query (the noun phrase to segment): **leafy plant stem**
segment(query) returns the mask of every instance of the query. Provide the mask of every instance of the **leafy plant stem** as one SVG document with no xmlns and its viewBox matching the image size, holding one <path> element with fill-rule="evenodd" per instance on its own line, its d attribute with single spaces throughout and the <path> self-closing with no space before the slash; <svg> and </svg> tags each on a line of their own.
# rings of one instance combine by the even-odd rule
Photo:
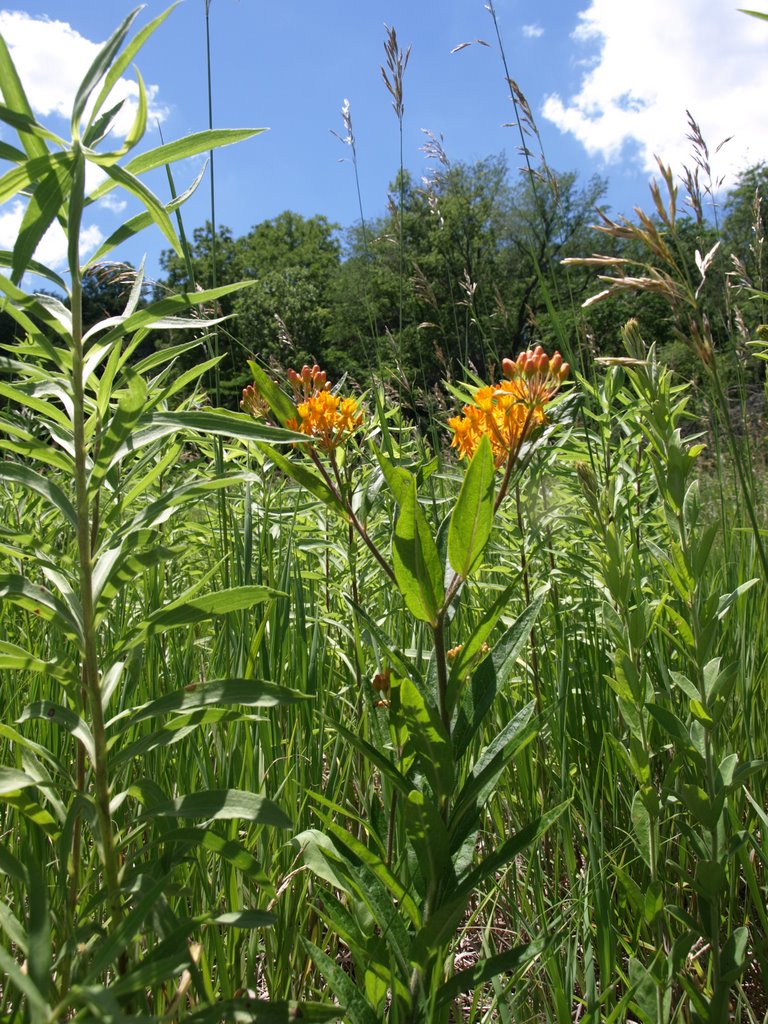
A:
<svg viewBox="0 0 768 1024">
<path fill-rule="evenodd" d="M 761 529 L 757 518 L 741 449 L 734 434 L 730 418 L 727 401 L 715 360 L 711 360 L 710 373 L 721 415 L 723 419 L 728 439 L 753 533 L 756 547 L 764 575 L 764 584 L 768 579 L 768 556 L 763 543 Z"/>
<path fill-rule="evenodd" d="M 73 428 L 75 456 L 75 487 L 78 534 L 79 578 L 83 633 L 83 678 L 87 699 L 94 744 L 93 762 L 95 798 L 101 840 L 100 849 L 111 913 L 110 927 L 113 931 L 122 919 L 117 858 L 111 821 L 106 734 L 99 675 L 92 579 L 91 518 L 87 482 L 87 452 L 85 434 L 84 361 L 82 319 L 82 281 L 76 244 L 70 255 L 71 279 Z M 69 229 L 78 238 L 84 166 L 73 190 Z M 80 198 L 79 207 L 74 197 Z"/>
</svg>

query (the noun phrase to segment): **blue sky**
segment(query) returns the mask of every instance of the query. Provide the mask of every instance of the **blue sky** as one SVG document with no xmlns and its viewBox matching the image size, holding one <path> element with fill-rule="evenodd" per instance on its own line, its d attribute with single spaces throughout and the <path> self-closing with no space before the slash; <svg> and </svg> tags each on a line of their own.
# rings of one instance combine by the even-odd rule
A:
<svg viewBox="0 0 768 1024">
<path fill-rule="evenodd" d="M 344 227 L 358 218 L 358 209 L 349 151 L 331 132 L 344 133 L 340 111 L 344 99 L 350 100 L 366 217 L 382 214 L 399 159 L 397 122 L 381 77 L 385 24 L 395 27 L 402 47 L 412 46 L 405 82 L 404 162 L 417 179 L 426 172 L 423 128 L 442 136 L 451 161 L 472 161 L 505 150 L 513 175 L 521 164 L 516 129 L 502 126 L 514 119 L 492 22 L 483 0 L 286 0 L 271 5 L 251 0 L 212 0 L 209 10 L 213 64 L 214 122 L 218 127 L 267 127 L 270 131 L 216 155 L 217 220 L 238 234 L 288 208 L 309 216 L 320 212 Z M 609 178 L 607 201 L 614 213 L 631 215 L 634 204 L 648 205 L 647 184 L 657 153 L 678 170 L 688 154 L 686 107 L 697 117 L 713 151 L 725 135 L 735 136 L 712 161 L 726 188 L 740 168 L 768 157 L 768 23 L 745 16 L 726 0 L 564 0 L 495 0 L 510 72 L 525 94 L 537 120 L 548 162 L 557 170 L 576 170 L 584 182 L 595 172 Z M 23 0 L 0 9 L 0 29 L 10 46 L 34 106 L 44 123 L 63 132 L 64 112 L 95 45 L 105 39 L 131 5 L 77 0 Z M 138 62 L 166 141 L 206 127 L 205 0 L 184 0 L 139 55 Z M 89 223 L 86 244 L 95 244 L 131 212 L 100 206 Z M 123 256 L 136 262 L 146 250 L 150 272 L 156 272 L 161 238 L 149 233 Z M 207 215 L 207 181 L 184 211 L 187 230 L 201 224 Z M 20 209 L 8 203 L 0 209 L 0 244 L 7 245 Z M 167 6 L 150 0 L 136 24 L 143 24 Z M 176 169 L 179 188 L 194 178 L 199 164 Z M 43 255 L 56 262 L 55 239 Z M 161 195 L 165 185 L 160 175 L 151 182 Z"/>
</svg>

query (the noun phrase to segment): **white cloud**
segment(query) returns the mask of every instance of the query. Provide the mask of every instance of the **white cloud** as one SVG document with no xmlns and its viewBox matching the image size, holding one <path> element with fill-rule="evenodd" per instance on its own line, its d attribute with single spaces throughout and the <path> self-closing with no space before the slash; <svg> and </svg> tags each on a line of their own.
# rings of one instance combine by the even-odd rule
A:
<svg viewBox="0 0 768 1024">
<path fill-rule="evenodd" d="M 58 222 L 54 222 L 42 238 L 34 254 L 36 260 L 53 269 L 61 269 L 67 265 L 67 242 L 65 234 Z M 16 200 L 0 214 L 0 249 L 11 250 L 15 244 L 25 211 L 25 203 L 20 200 Z M 84 256 L 96 249 L 105 236 L 97 225 L 92 225 L 83 229 L 80 234 L 80 244 L 81 256 Z"/>
<path fill-rule="evenodd" d="M 544 28 L 537 24 L 526 24 L 522 26 L 522 33 L 524 37 L 533 39 L 534 38 L 540 38 L 544 33 Z"/>
<path fill-rule="evenodd" d="M 656 170 L 655 153 L 677 171 L 683 163 L 692 164 L 690 141 L 686 140 L 688 108 L 699 124 L 710 151 L 714 176 L 725 175 L 726 185 L 741 168 L 768 158 L 768 62 L 764 59 L 768 40 L 768 25 L 735 10 L 737 5 L 715 0 L 645 0 L 642 4 L 594 0 L 579 15 L 579 23 L 572 37 L 588 53 L 579 93 L 566 100 L 555 94 L 546 98 L 542 114 L 562 131 L 572 133 L 590 153 L 612 162 L 631 155 L 647 170 Z M 715 157 L 714 150 L 728 136 L 734 137 Z"/>
<path fill-rule="evenodd" d="M 99 200 L 99 206 L 113 213 L 118 214 L 122 213 L 126 209 L 127 203 L 125 200 L 119 198 L 112 193 L 109 193 Z"/>
<path fill-rule="evenodd" d="M 56 114 L 69 119 L 75 95 L 83 75 L 103 44 L 84 38 L 66 22 L 44 18 L 35 18 L 21 11 L 0 10 L 0 31 L 7 44 L 34 113 L 44 117 Z M 115 121 L 113 132 L 119 136 L 125 136 L 131 127 L 137 106 L 138 87 L 135 81 L 120 77 L 105 108 L 113 106 L 122 99 L 126 101 Z M 150 123 L 164 120 L 168 110 L 157 103 L 158 86 L 149 84 L 146 88 Z"/>
</svg>

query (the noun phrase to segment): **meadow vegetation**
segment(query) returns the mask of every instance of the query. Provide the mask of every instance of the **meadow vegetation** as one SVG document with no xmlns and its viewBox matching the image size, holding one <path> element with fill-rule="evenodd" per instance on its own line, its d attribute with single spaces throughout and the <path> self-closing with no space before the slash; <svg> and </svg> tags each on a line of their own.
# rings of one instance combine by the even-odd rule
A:
<svg viewBox="0 0 768 1024">
<path fill-rule="evenodd" d="M 144 84 L 131 133 L 112 150 L 110 90 L 169 12 L 138 28 L 135 11 L 118 27 L 83 80 L 66 140 L 36 121 L 5 45 L 0 39 L 0 118 L 15 142 L 0 142 L 0 202 L 23 195 L 28 205 L 14 251 L 0 254 L 4 333 L 0 347 L 0 596 L 2 699 L 0 726 L 0 1019 L 10 1021 L 347 1021 L 351 1024 L 477 1022 L 755 1024 L 768 1020 L 768 734 L 768 571 L 762 167 L 746 172 L 717 220 L 705 212 L 716 191 L 707 146 L 692 118 L 693 165 L 680 184 L 662 163 L 648 212 L 587 228 L 603 187 L 548 170 L 525 96 L 509 80 L 528 167 L 514 186 L 501 158 L 452 166 L 435 136 L 427 141 L 434 172 L 417 188 L 400 166 L 386 216 L 358 221 L 343 248 L 327 219 L 286 213 L 239 238 L 201 226 L 187 243 L 180 214 L 192 187 L 168 201 L 154 195 L 141 176 L 255 133 L 214 128 L 147 150 Z M 114 188 L 128 190 L 142 208 L 86 261 L 78 244 L 83 210 Z M 142 270 L 104 263 L 120 244 L 153 223 L 165 235 L 164 282 L 148 286 Z M 401 129 L 408 54 L 389 30 L 383 73 Z M 36 244 L 55 220 L 70 240 L 66 275 L 34 262 Z M 86 165 L 101 169 L 102 183 L 86 191 Z M 356 155 L 349 108 L 341 141 Z"/>
</svg>

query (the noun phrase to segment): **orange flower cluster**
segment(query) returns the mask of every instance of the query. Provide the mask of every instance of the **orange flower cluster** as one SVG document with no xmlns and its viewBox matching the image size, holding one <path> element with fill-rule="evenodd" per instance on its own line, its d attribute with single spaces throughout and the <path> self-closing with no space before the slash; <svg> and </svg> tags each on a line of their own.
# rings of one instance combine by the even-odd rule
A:
<svg viewBox="0 0 768 1024">
<path fill-rule="evenodd" d="M 316 439 L 320 448 L 328 453 L 345 441 L 362 424 L 363 414 L 358 409 L 358 402 L 353 398 L 343 398 L 333 394 L 325 372 L 316 365 L 311 367 L 304 365 L 300 373 L 289 368 L 287 378 L 292 390 L 296 415 L 282 421 L 283 426 Z M 241 406 L 243 410 L 256 418 L 269 417 L 271 407 L 255 385 L 249 385 L 243 391 Z"/>
<path fill-rule="evenodd" d="M 300 373 L 289 369 L 287 376 L 293 390 L 298 417 L 286 421 L 286 427 L 298 431 L 316 439 L 320 448 L 329 452 L 345 441 L 362 423 L 363 415 L 358 410 L 358 402 L 353 398 L 345 398 L 332 394 L 326 373 L 316 364 L 311 368 L 305 364 Z"/>
<path fill-rule="evenodd" d="M 511 456 L 516 456 L 522 444 L 537 426 L 545 422 L 544 406 L 555 396 L 570 369 L 557 351 L 550 359 L 539 344 L 532 350 L 520 353 L 516 361 L 506 358 L 502 362 L 504 379 L 497 384 L 478 388 L 471 403 L 463 407 L 463 415 L 451 418 L 447 423 L 454 433 L 451 446 L 457 448 L 460 458 L 471 458 L 482 436 L 488 436 L 497 468 L 504 464 Z"/>
</svg>

